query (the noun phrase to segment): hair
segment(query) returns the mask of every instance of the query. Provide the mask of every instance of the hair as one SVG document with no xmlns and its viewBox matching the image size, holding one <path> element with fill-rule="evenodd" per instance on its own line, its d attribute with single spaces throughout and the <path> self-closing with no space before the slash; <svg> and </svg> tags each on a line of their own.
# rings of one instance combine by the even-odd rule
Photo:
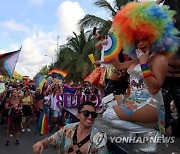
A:
<svg viewBox="0 0 180 154">
<path fill-rule="evenodd" d="M 96 108 L 94 104 L 90 101 L 85 101 L 79 105 L 78 110 L 78 112 L 79 114 L 85 105 L 89 105 L 93 107 L 94 107 L 95 111 L 96 109 Z"/>
<path fill-rule="evenodd" d="M 135 58 L 136 56 L 136 51 L 135 53 L 136 45 L 136 38 L 141 37 L 147 38 L 150 41 L 151 45 L 152 52 L 156 53 L 157 52 L 161 52 L 165 54 L 169 54 L 174 52 L 177 51 L 180 41 L 180 39 L 175 36 L 179 34 L 178 30 L 174 27 L 174 23 L 172 19 L 172 18 L 175 14 L 175 11 L 169 10 L 169 7 L 164 5 L 165 6 L 160 6 L 153 2 L 131 2 L 126 5 L 115 15 L 112 26 L 112 30 L 117 34 L 123 47 L 124 53 L 128 54 L 131 58 Z"/>
</svg>

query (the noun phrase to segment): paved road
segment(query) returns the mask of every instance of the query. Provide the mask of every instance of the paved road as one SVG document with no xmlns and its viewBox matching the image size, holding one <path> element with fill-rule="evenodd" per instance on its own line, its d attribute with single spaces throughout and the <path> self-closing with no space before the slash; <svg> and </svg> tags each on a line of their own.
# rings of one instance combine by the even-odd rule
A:
<svg viewBox="0 0 180 154">
<path fill-rule="evenodd" d="M 21 132 L 19 143 L 20 142 L 19 146 L 15 145 L 15 137 L 11 137 L 9 146 L 5 146 L 6 139 L 5 136 L 5 130 L 3 125 L 0 125 L 0 154 L 33 154 L 33 152 L 32 148 L 33 144 L 37 142 L 37 141 L 42 139 L 46 137 L 46 136 L 34 135 L 35 125 L 33 124 L 31 124 L 31 132 L 27 132 L 27 131 L 23 133 Z M 58 152 L 51 152 L 48 150 L 44 150 L 43 154 L 47 154 L 52 153 L 56 154 Z"/>
</svg>

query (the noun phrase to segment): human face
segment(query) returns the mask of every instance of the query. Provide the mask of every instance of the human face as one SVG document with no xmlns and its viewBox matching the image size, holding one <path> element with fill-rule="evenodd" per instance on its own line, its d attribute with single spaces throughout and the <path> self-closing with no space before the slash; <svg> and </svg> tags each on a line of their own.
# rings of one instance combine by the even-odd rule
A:
<svg viewBox="0 0 180 154">
<path fill-rule="evenodd" d="M 40 94 L 40 89 L 36 89 L 36 93 L 39 94 Z"/>
<path fill-rule="evenodd" d="M 144 37 L 139 37 L 136 39 L 136 43 L 137 49 L 138 49 L 142 50 L 145 54 L 146 53 L 150 50 L 150 42 L 148 38 Z"/>
<path fill-rule="evenodd" d="M 18 95 L 18 94 L 17 90 L 13 90 L 12 95 L 12 97 L 17 97 Z"/>
<path fill-rule="evenodd" d="M 29 91 L 25 91 L 25 96 L 28 96 L 29 95 Z"/>
<path fill-rule="evenodd" d="M 89 105 L 85 105 L 81 111 L 82 112 L 78 113 L 78 116 L 80 120 L 80 123 L 86 127 L 92 127 L 93 123 L 94 125 L 95 118 L 92 117 L 92 114 L 96 113 L 95 108 L 93 106 Z M 94 112 L 91 114 L 89 114 L 88 118 L 87 116 L 89 112 Z"/>
</svg>

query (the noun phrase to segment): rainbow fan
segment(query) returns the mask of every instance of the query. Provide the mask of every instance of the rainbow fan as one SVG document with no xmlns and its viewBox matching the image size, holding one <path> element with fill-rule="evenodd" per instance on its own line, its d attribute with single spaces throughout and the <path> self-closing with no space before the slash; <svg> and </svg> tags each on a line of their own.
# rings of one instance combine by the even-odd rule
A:
<svg viewBox="0 0 180 154">
<path fill-rule="evenodd" d="M 116 33 L 114 32 L 112 32 L 107 38 L 107 42 L 108 42 L 104 49 L 104 62 L 109 62 L 117 57 L 122 48 L 122 46 L 118 37 Z"/>
</svg>

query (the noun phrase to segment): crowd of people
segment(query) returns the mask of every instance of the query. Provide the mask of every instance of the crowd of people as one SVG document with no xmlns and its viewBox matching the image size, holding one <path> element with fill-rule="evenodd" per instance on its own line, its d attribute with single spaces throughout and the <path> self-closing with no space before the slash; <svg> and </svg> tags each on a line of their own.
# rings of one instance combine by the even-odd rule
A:
<svg viewBox="0 0 180 154">
<path fill-rule="evenodd" d="M 12 83 L 7 82 L 4 90 L 1 94 L 1 124 L 4 124 L 7 131 L 7 137 L 6 146 L 8 146 L 10 142 L 10 136 L 11 136 L 15 135 L 16 139 L 16 144 L 19 144 L 19 138 L 20 132 L 25 132 L 25 131 L 29 132 L 31 131 L 30 126 L 33 122 L 37 127 L 41 113 L 45 113 L 49 118 L 49 132 L 52 132 L 55 127 L 59 130 L 59 120 L 61 115 L 61 111 L 59 107 L 57 106 L 56 101 L 56 94 L 61 94 L 64 92 L 63 89 L 63 84 L 61 83 L 56 84 L 52 83 L 46 82 L 42 88 L 42 89 L 36 87 L 35 83 L 31 83 L 27 85 L 23 83 L 14 82 Z M 87 83 L 77 88 L 76 93 L 74 93 L 74 95 L 79 94 L 83 95 L 88 94 L 98 94 L 98 90 L 94 87 Z M 96 98 L 90 97 L 89 99 L 96 102 Z M 35 130 L 31 130 L 36 134 L 38 133 L 36 128 Z M 84 97 L 82 97 L 81 102 L 83 101 Z M 1 82 L 5 82 L 3 81 L 1 80 Z"/>
</svg>

